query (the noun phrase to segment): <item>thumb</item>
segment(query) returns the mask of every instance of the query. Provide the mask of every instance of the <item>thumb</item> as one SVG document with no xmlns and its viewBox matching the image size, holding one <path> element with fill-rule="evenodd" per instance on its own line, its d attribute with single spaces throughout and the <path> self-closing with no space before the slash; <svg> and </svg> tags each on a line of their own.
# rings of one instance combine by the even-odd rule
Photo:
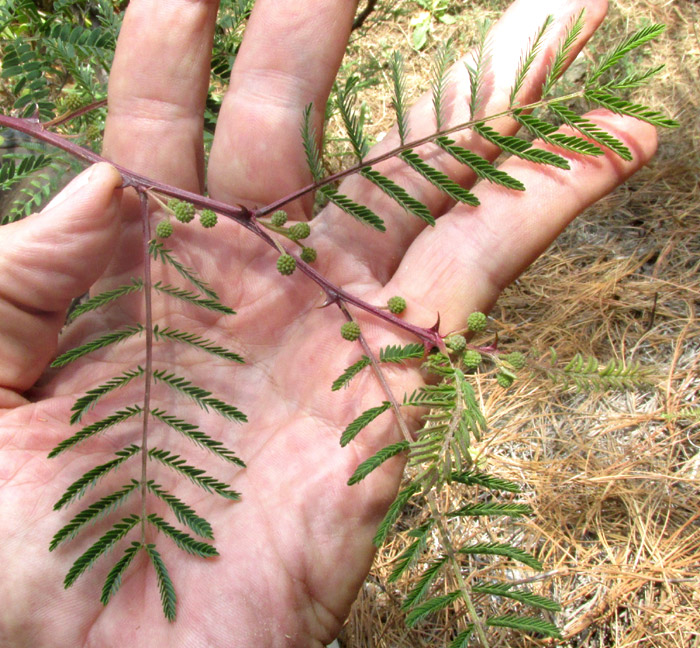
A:
<svg viewBox="0 0 700 648">
<path fill-rule="evenodd" d="M 0 407 L 7 407 L 22 401 L 16 395 L 33 385 L 55 353 L 59 333 L 63 325 L 67 309 L 73 299 L 85 293 L 104 271 L 111 258 L 119 229 L 119 194 L 114 195 L 122 180 L 120 174 L 110 164 L 102 163 L 88 168 L 69 183 L 42 212 L 0 228 L 0 371 Z"/>
</svg>

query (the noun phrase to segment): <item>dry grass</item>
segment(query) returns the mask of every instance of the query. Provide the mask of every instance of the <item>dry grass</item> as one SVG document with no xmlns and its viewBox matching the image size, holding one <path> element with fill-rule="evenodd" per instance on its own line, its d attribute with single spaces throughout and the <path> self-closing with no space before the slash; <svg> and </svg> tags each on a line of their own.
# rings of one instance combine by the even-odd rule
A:
<svg viewBox="0 0 700 648">
<path fill-rule="evenodd" d="M 516 348 L 546 350 L 551 344 L 567 359 L 577 352 L 641 362 L 651 370 L 652 384 L 636 391 L 607 395 L 554 390 L 539 376 L 518 383 L 506 393 L 485 377 L 481 382 L 483 402 L 492 430 L 480 450 L 490 472 L 523 484 L 523 500 L 531 505 L 535 515 L 523 524 L 495 521 L 488 527 L 474 527 L 466 519 L 458 532 L 466 537 L 510 539 L 539 556 L 546 566 L 545 574 L 510 572 L 509 577 L 526 579 L 533 591 L 557 598 L 565 609 L 553 618 L 566 635 L 561 645 L 579 648 L 692 648 L 700 646 L 700 424 L 681 411 L 699 402 L 700 383 L 698 307 L 700 303 L 700 42 L 699 4 L 691 1 L 614 0 L 604 35 L 614 39 L 647 22 L 664 22 L 669 31 L 649 52 L 645 64 L 666 63 L 666 69 L 637 98 L 676 116 L 683 128 L 662 133 L 659 153 L 653 162 L 624 186 L 581 216 L 548 252 L 503 295 L 494 314 L 501 323 L 503 340 L 512 340 Z M 446 618 L 439 618 L 410 634 L 405 628 L 400 602 L 411 583 L 387 584 L 387 576 L 407 539 L 399 537 L 380 550 L 372 574 L 361 592 L 339 642 L 347 648 L 378 648 L 443 646 Z M 407 51 L 408 19 L 407 15 L 395 25 L 376 27 L 358 47 L 374 56 L 379 50 L 399 46 Z M 391 121 L 388 100 L 377 88 L 370 97 L 376 133 L 387 129 Z M 503 633 L 492 645 L 502 647 L 553 645 L 549 642 Z M 408 59 L 416 92 L 424 87 L 426 53 Z M 406 529 L 419 524 L 426 512 L 409 509 L 402 521 Z M 479 9 L 480 15 L 496 16 L 492 9 Z M 506 3 L 492 2 L 493 10 Z"/>
</svg>

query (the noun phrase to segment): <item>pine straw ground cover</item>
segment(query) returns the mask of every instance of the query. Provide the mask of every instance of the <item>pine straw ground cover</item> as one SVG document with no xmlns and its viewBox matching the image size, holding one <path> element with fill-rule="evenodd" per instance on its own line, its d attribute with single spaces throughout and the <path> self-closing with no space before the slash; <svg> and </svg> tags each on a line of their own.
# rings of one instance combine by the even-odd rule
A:
<svg viewBox="0 0 700 648">
<path fill-rule="evenodd" d="M 492 376 L 480 376 L 481 397 L 491 430 L 477 451 L 492 473 L 518 482 L 535 515 L 528 520 L 477 528 L 461 518 L 463 536 L 485 541 L 510 539 L 539 557 L 546 567 L 544 574 L 510 571 L 508 575 L 561 602 L 565 610 L 553 617 L 566 638 L 557 645 L 581 648 L 700 648 L 700 416 L 683 410 L 700 405 L 700 129 L 700 4 L 691 1 L 613 0 L 604 33 L 613 40 L 649 22 L 665 22 L 669 31 L 647 52 L 646 65 L 667 65 L 639 98 L 679 119 L 682 128 L 662 133 L 659 152 L 653 162 L 626 185 L 582 215 L 535 265 L 502 296 L 493 314 L 500 326 L 499 338 L 521 350 L 536 349 L 544 354 L 553 345 L 562 359 L 579 352 L 607 360 L 638 361 L 649 369 L 649 385 L 629 392 L 605 394 L 553 388 L 539 374 L 518 382 L 507 392 L 497 387 Z M 407 540 L 400 537 L 381 550 L 339 641 L 346 648 L 381 648 L 443 646 L 447 617 L 438 617 L 409 634 L 400 605 L 412 582 L 387 583 L 387 577 Z M 420 85 L 430 52 L 409 54 L 410 18 L 417 10 L 414 3 L 403 3 L 407 13 L 395 26 L 373 26 L 358 47 L 356 60 L 370 65 L 377 50 L 402 44 Z M 378 94 L 370 100 L 377 132 L 388 127 L 391 117 L 387 97 Z M 495 647 L 545 646 L 556 643 L 503 633 Z M 481 3 L 470 15 L 495 17 L 506 2 Z M 405 528 L 417 528 L 426 512 L 408 508 L 403 521 Z M 464 502 L 465 492 L 454 490 L 454 503 Z M 436 26 L 436 38 L 454 29 Z M 476 599 L 482 610 L 490 602 Z"/>
</svg>

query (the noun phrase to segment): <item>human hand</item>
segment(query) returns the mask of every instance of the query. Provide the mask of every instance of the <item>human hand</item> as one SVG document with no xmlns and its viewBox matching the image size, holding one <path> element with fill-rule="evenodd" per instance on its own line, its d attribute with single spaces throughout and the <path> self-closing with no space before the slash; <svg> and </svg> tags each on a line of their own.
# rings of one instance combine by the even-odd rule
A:
<svg viewBox="0 0 700 648">
<path fill-rule="evenodd" d="M 245 470 L 213 464 L 211 472 L 242 493 L 241 503 L 230 504 L 208 497 L 183 497 L 212 522 L 220 555 L 214 562 L 185 557 L 165 539 L 158 544 L 178 591 L 178 621 L 165 623 L 153 571 L 137 560 L 126 574 L 120 591 L 105 609 L 96 595 L 111 564 L 104 560 L 64 592 L 61 583 L 67 566 L 90 541 L 84 538 L 49 555 L 46 549 L 53 534 L 73 513 L 51 511 L 67 484 L 134 438 L 135 428 L 93 440 L 90 445 L 49 462 L 45 455 L 71 433 L 67 420 L 71 403 L 85 391 L 142 361 L 142 342 L 127 342 L 41 379 L 24 404 L 18 394 L 30 388 L 51 358 L 68 303 L 92 284 L 98 293 L 143 274 L 138 206 L 134 196 L 114 194 L 120 178 L 109 166 L 93 167 L 91 183 L 40 215 L 0 230 L 0 267 L 3 271 L 0 340 L 4 413 L 0 421 L 0 555 L 5 575 L 0 584 L 0 645 L 11 647 L 140 646 L 319 646 L 335 637 L 371 564 L 375 529 L 398 488 L 402 466 L 395 459 L 358 486 L 345 486 L 357 463 L 398 437 L 393 424 L 379 420 L 347 449 L 338 447 L 339 432 L 360 412 L 385 398 L 370 373 L 341 393 L 330 393 L 330 384 L 357 356 L 357 346 L 339 341 L 340 313 L 319 307 L 319 288 L 299 275 L 283 279 L 275 270 L 276 253 L 235 223 L 221 219 L 214 232 L 182 225 L 168 246 L 212 284 L 237 316 L 205 319 L 197 311 L 156 304 L 155 324 L 182 326 L 232 347 L 247 360 L 243 367 L 201 362 L 198 354 L 157 355 L 158 366 L 180 373 L 224 396 L 249 416 L 245 426 L 225 425 L 164 392 L 155 392 L 159 405 L 171 408 L 229 445 L 249 464 Z M 398 293 L 408 298 L 407 321 L 432 326 L 439 311 L 442 332 L 461 328 L 469 311 L 489 309 L 498 295 L 582 209 L 607 193 L 647 161 L 655 149 L 655 130 L 642 123 L 596 111 L 591 117 L 626 143 L 636 157 L 629 164 L 611 156 L 594 159 L 571 158 L 571 172 L 510 160 L 504 166 L 529 188 L 520 194 L 479 182 L 474 189 L 483 203 L 480 208 L 454 207 L 430 186 L 415 181 L 410 190 L 440 218 L 436 227 L 425 229 L 357 177 L 347 181 L 343 190 L 383 213 L 388 231 L 381 236 L 330 208 L 314 219 L 311 242 L 320 254 L 315 266 L 333 282 L 374 304 Z M 322 109 L 346 44 L 355 4 L 317 0 L 296 4 L 258 0 L 220 117 L 206 181 L 211 196 L 224 202 L 264 205 L 309 182 L 298 130 L 302 108 L 310 102 Z M 133 0 L 124 23 L 111 78 L 105 156 L 126 168 L 199 193 L 204 185 L 201 121 L 217 2 Z M 522 50 L 549 12 L 557 17 L 546 43 L 557 43 L 571 17 L 587 7 L 586 38 L 603 18 L 605 1 L 518 0 L 494 29 L 488 100 L 481 109 L 489 114 L 504 109 Z M 143 306 L 135 299 L 118 308 L 85 316 L 65 335 L 65 347 L 141 317 Z M 366 337 L 374 346 L 396 340 L 396 332 L 358 313 Z M 419 102 L 410 118 L 415 138 L 434 129 L 429 99 Z M 475 181 L 463 168 L 432 152 L 431 161 L 467 187 Z M 497 152 L 465 131 L 456 139 L 493 160 Z M 533 100 L 546 63 L 539 58 L 523 94 Z M 409 391 L 420 379 L 416 371 L 394 375 L 393 387 Z M 452 93 L 466 95 L 465 67 L 457 63 Z M 168 437 L 167 448 L 186 457 L 193 452 L 186 441 Z M 465 122 L 467 101 L 459 99 L 449 119 Z M 515 130 L 508 118 L 493 124 L 503 133 Z M 391 160 L 380 169 L 389 176 L 401 173 Z M 392 133 L 378 147 L 379 152 L 397 144 Z M 305 218 L 302 204 L 292 217 Z M 190 486 L 177 482 L 178 495 Z"/>
</svg>

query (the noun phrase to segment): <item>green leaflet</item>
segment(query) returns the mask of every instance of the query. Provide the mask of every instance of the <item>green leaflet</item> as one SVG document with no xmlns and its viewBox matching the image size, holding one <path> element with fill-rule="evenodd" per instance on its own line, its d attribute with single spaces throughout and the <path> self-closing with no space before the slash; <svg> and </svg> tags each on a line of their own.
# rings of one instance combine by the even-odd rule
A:
<svg viewBox="0 0 700 648">
<path fill-rule="evenodd" d="M 525 187 L 521 182 L 504 172 L 496 168 L 491 162 L 467 149 L 459 146 L 453 140 L 444 136 L 440 136 L 435 141 L 438 145 L 458 161 L 470 167 L 478 177 L 514 190 L 524 191 Z"/>
<path fill-rule="evenodd" d="M 173 584 L 166 567 L 159 553 L 156 549 L 154 544 L 147 544 L 146 550 L 154 567 L 156 574 L 160 592 L 163 611 L 166 618 L 170 621 L 174 621 L 176 614 L 176 605 L 177 599 Z"/>
<path fill-rule="evenodd" d="M 319 188 L 319 193 L 340 209 L 362 222 L 369 225 L 382 232 L 386 230 L 384 222 L 378 215 L 368 208 L 355 202 L 346 196 L 340 194 L 337 190 L 332 187 L 326 185 Z"/>
<path fill-rule="evenodd" d="M 190 554 L 205 558 L 219 555 L 215 547 L 207 543 L 199 541 L 193 538 L 188 534 L 176 528 L 169 524 L 159 516 L 155 514 L 150 514 L 147 517 L 149 523 L 173 540 L 178 547 Z"/>
<path fill-rule="evenodd" d="M 82 497 L 88 489 L 92 487 L 101 479 L 106 475 L 116 469 L 123 463 L 140 451 L 140 446 L 133 444 L 121 450 L 116 452 L 117 458 L 113 460 L 97 466 L 86 473 L 67 488 L 63 496 L 58 500 L 54 506 L 54 510 L 58 510 L 74 500 Z"/>
<path fill-rule="evenodd" d="M 112 290 L 101 293 L 90 298 L 76 306 L 68 315 L 68 322 L 72 322 L 81 315 L 85 313 L 102 307 L 124 296 L 143 289 L 143 280 L 131 278 L 131 283 Z"/>
<path fill-rule="evenodd" d="M 424 571 L 421 577 L 414 587 L 408 592 L 402 604 L 402 609 L 407 610 L 413 607 L 427 595 L 440 570 L 444 566 L 448 559 L 446 555 L 440 557 L 429 564 Z"/>
<path fill-rule="evenodd" d="M 414 564 L 418 557 L 425 548 L 427 538 L 428 534 L 433 527 L 434 521 L 431 521 L 412 531 L 408 534 L 417 539 L 410 544 L 397 558 L 394 568 L 388 578 L 388 582 L 394 582 L 410 567 Z"/>
<path fill-rule="evenodd" d="M 410 445 L 408 441 L 404 440 L 384 447 L 374 455 L 361 463 L 356 469 L 348 481 L 348 485 L 352 485 L 362 480 L 383 463 L 392 457 L 409 449 Z"/>
<path fill-rule="evenodd" d="M 413 627 L 429 615 L 439 611 L 449 606 L 461 597 L 461 593 L 458 589 L 449 594 L 431 599 L 411 610 L 407 616 L 406 623 L 408 627 Z"/>
<path fill-rule="evenodd" d="M 542 564 L 530 554 L 509 544 L 492 542 L 493 543 L 479 543 L 469 546 L 462 547 L 458 549 L 458 553 L 466 555 L 497 555 L 507 557 L 522 563 L 538 571 L 542 571 Z"/>
<path fill-rule="evenodd" d="M 472 586 L 472 591 L 475 593 L 485 594 L 491 596 L 499 596 L 509 598 L 531 606 L 537 608 L 544 609 L 553 612 L 559 612 L 562 608 L 558 603 L 548 598 L 533 594 L 529 591 L 513 589 L 511 585 L 498 583 L 499 584 L 481 584 Z"/>
<path fill-rule="evenodd" d="M 487 124 L 479 123 L 474 126 L 474 131 L 497 146 L 504 152 L 532 162 L 551 165 L 564 170 L 569 170 L 570 166 L 567 160 L 559 155 L 543 149 L 533 148 L 531 143 L 517 137 L 505 136 L 501 135 Z"/>
<path fill-rule="evenodd" d="M 226 360 L 238 363 L 244 363 L 243 358 L 235 352 L 220 346 L 207 339 L 187 331 L 183 331 L 169 327 L 161 328 L 156 324 L 153 329 L 154 339 L 159 340 L 171 340 L 187 344 L 195 347 L 205 352 L 216 356 Z"/>
<path fill-rule="evenodd" d="M 434 226 L 435 221 L 428 207 L 414 198 L 403 188 L 384 176 L 370 168 L 360 170 L 360 174 L 382 190 L 387 195 L 399 204 L 403 209 L 419 218 L 428 224 Z"/>
<path fill-rule="evenodd" d="M 558 639 L 563 639 L 561 633 L 557 627 L 551 623 L 538 618 L 525 617 L 516 615 L 503 615 L 505 616 L 491 617 L 486 620 L 487 625 L 493 627 L 503 627 L 510 628 L 522 631 L 540 634 L 546 637 L 550 637 Z"/>
<path fill-rule="evenodd" d="M 59 530 L 53 537 L 48 550 L 53 551 L 60 543 L 73 539 L 80 532 L 85 525 L 92 523 L 103 517 L 123 504 L 140 485 L 138 481 L 132 479 L 132 482 L 119 490 L 104 497 L 89 506 L 73 517 L 71 521 Z"/>
<path fill-rule="evenodd" d="M 117 562 L 107 575 L 102 591 L 100 601 L 106 606 L 110 599 L 118 590 L 121 584 L 121 580 L 124 573 L 128 568 L 136 554 L 144 546 L 139 542 L 132 542 L 132 544 L 125 552 L 121 559 Z"/>
<path fill-rule="evenodd" d="M 181 500 L 150 480 L 147 484 L 149 491 L 165 502 L 176 517 L 178 521 L 187 526 L 195 533 L 207 539 L 213 539 L 213 531 L 209 522 L 200 516 L 190 507 Z"/>
<path fill-rule="evenodd" d="M 121 521 L 117 523 L 76 560 L 64 579 L 64 585 L 66 588 L 72 585 L 78 577 L 93 565 L 100 556 L 110 549 L 132 529 L 141 521 L 139 515 L 132 515 L 122 519 Z"/>
<path fill-rule="evenodd" d="M 452 180 L 446 175 L 425 162 L 415 153 L 410 149 L 400 153 L 399 157 L 414 170 L 455 201 L 475 206 L 480 204 L 478 198 L 473 194 Z"/>
<path fill-rule="evenodd" d="M 227 499 L 235 501 L 240 500 L 240 494 L 232 490 L 229 485 L 205 474 L 204 470 L 197 468 L 186 463 L 180 456 L 163 449 L 153 448 L 148 451 L 149 459 L 153 459 L 183 475 L 188 478 L 191 482 L 208 492 L 217 494 Z"/>
<path fill-rule="evenodd" d="M 380 415 L 391 407 L 391 403 L 385 400 L 381 405 L 367 410 L 349 424 L 341 436 L 340 443 L 342 448 L 352 441 L 359 432 Z"/>
<path fill-rule="evenodd" d="M 143 367 L 139 366 L 135 369 L 126 371 L 120 375 L 107 381 L 101 385 L 97 387 L 87 391 L 85 395 L 76 400 L 71 409 L 73 413 L 70 420 L 71 425 L 80 421 L 83 415 L 98 402 L 105 395 L 124 386 L 136 378 L 142 376 L 144 372 Z"/>
<path fill-rule="evenodd" d="M 133 336 L 138 335 L 144 331 L 144 328 L 140 323 L 133 326 L 129 326 L 117 331 L 105 334 L 92 341 L 74 348 L 60 355 L 51 363 L 51 367 L 55 368 L 62 367 L 92 352 L 123 341 Z"/>
<path fill-rule="evenodd" d="M 361 372 L 363 369 L 371 364 L 370 357 L 363 355 L 358 361 L 348 367 L 333 383 L 331 387 L 332 391 L 336 391 L 348 385 L 351 379 Z"/>
<path fill-rule="evenodd" d="M 419 483 L 412 483 L 401 490 L 394 501 L 390 506 L 373 539 L 373 544 L 377 547 L 381 546 L 384 542 L 391 528 L 398 518 L 401 512 L 412 496 L 420 490 L 421 486 Z"/>
<path fill-rule="evenodd" d="M 129 419 L 140 415 L 143 411 L 139 405 L 134 405 L 118 411 L 111 415 L 82 428 L 81 430 L 71 437 L 61 442 L 48 454 L 48 458 L 52 458 L 83 441 L 91 437 L 101 433 Z"/>
</svg>

